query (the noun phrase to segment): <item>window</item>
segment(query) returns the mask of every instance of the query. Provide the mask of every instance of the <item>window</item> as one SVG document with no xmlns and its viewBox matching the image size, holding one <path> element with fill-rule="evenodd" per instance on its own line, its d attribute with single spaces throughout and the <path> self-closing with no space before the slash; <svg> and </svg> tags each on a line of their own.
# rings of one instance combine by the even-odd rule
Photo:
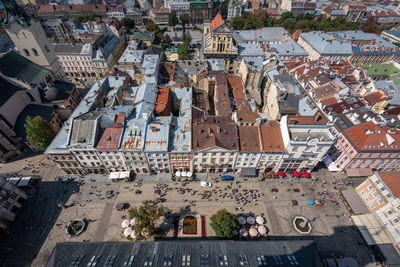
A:
<svg viewBox="0 0 400 267">
<path fill-rule="evenodd" d="M 45 45 L 44 47 L 47 53 L 50 52 L 49 48 Z"/>
<path fill-rule="evenodd" d="M 393 210 L 389 209 L 391 210 L 389 210 L 386 212 L 390 215 L 393 214 Z"/>
<path fill-rule="evenodd" d="M 400 210 L 400 206 L 399 204 L 396 208 L 399 212 Z"/>
<path fill-rule="evenodd" d="M 374 209 L 375 208 L 375 204 L 372 203 L 370 206 L 371 209 Z"/>
<path fill-rule="evenodd" d="M 368 197 L 364 199 L 368 202 L 372 200 L 370 199 L 372 198 Z"/>
<path fill-rule="evenodd" d="M 371 184 L 369 187 L 368 185 L 368 190 L 370 191 L 373 187 Z"/>
<path fill-rule="evenodd" d="M 393 221 L 396 223 L 398 223 L 400 221 L 399 217 L 396 217 Z"/>
<path fill-rule="evenodd" d="M 365 193 L 365 191 L 363 189 L 361 192 L 361 195 L 364 195 Z"/>
<path fill-rule="evenodd" d="M 36 49 L 34 48 L 32 48 L 32 51 L 35 56 L 39 56 L 39 55 Z"/>
<path fill-rule="evenodd" d="M 383 202 L 382 198 L 381 200 L 380 198 L 377 202 L 379 203 L 377 204 L 382 204 Z"/>
<path fill-rule="evenodd" d="M 24 52 L 26 56 L 30 56 L 30 54 L 28 50 L 27 49 L 23 49 Z"/>
</svg>

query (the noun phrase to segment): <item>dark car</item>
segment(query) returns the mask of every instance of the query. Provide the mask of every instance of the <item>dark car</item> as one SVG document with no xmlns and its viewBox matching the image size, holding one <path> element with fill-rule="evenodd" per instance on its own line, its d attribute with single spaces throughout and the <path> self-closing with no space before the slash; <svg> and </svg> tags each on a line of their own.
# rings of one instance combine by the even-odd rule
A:
<svg viewBox="0 0 400 267">
<path fill-rule="evenodd" d="M 234 177 L 229 175 L 224 175 L 220 177 L 221 181 L 233 181 L 234 179 Z"/>
</svg>

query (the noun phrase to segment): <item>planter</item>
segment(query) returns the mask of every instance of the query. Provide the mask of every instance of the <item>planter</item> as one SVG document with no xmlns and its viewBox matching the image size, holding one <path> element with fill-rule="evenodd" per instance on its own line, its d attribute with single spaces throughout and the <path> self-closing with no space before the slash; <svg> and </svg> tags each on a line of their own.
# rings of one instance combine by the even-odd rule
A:
<svg viewBox="0 0 400 267">
<path fill-rule="evenodd" d="M 296 216 L 293 220 L 293 225 L 296 231 L 300 233 L 305 235 L 310 233 L 312 229 L 311 223 L 305 218 L 301 216 Z"/>
</svg>

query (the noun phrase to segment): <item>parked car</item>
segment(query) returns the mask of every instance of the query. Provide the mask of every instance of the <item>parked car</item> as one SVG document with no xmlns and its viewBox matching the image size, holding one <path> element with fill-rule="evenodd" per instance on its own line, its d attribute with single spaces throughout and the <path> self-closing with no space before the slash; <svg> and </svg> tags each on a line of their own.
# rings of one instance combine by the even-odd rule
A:
<svg viewBox="0 0 400 267">
<path fill-rule="evenodd" d="M 229 175 L 224 175 L 220 177 L 221 181 L 233 181 L 234 179 L 234 177 Z"/>
<path fill-rule="evenodd" d="M 206 182 L 201 182 L 200 185 L 202 187 L 212 187 L 212 183 Z"/>
</svg>

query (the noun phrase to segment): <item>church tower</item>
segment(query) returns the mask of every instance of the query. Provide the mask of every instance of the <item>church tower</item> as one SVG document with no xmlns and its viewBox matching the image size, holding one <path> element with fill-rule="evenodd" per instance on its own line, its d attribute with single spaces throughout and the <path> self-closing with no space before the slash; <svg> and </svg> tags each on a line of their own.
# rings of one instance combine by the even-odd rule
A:
<svg viewBox="0 0 400 267">
<path fill-rule="evenodd" d="M 10 38 L 13 42 L 21 55 L 22 55 L 31 61 L 39 65 L 52 70 L 56 77 L 61 80 L 65 79 L 65 74 L 54 52 L 54 47 L 49 45 L 49 42 L 40 22 L 26 14 L 18 4 L 13 0 L 1 0 L 6 11 L 6 18 L 4 19 L 2 24 Z"/>
</svg>

